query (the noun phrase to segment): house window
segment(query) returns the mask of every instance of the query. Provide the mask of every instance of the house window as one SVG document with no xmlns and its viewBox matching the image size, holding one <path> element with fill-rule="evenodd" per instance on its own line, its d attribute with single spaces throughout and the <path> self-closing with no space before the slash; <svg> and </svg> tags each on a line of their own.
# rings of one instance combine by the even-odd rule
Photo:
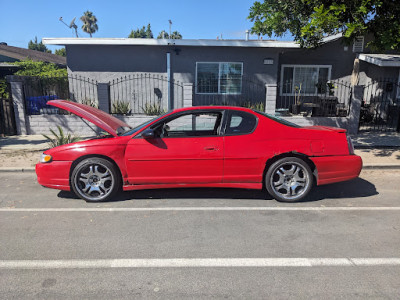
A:
<svg viewBox="0 0 400 300">
<path fill-rule="evenodd" d="M 196 65 L 196 94 L 241 94 L 242 85 L 243 63 L 233 62 L 198 62 Z"/>
<path fill-rule="evenodd" d="M 364 46 L 364 36 L 359 36 L 354 39 L 353 47 L 353 51 L 354 53 L 358 53 L 363 52 Z"/>
<path fill-rule="evenodd" d="M 324 93 L 326 88 L 326 83 L 330 80 L 331 74 L 331 65 L 282 65 L 281 72 L 281 78 L 280 95 L 293 95 L 299 92 L 303 95 L 311 95 L 317 93 Z"/>
</svg>

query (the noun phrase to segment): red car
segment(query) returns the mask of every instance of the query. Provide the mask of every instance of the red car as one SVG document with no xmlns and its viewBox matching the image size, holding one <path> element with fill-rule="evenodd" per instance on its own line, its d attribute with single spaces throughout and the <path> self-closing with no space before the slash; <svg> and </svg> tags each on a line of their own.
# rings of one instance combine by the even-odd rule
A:
<svg viewBox="0 0 400 300">
<path fill-rule="evenodd" d="M 219 187 L 257 189 L 265 188 L 272 197 L 279 201 L 292 202 L 304 199 L 315 184 L 320 185 L 343 181 L 356 178 L 362 169 L 362 159 L 354 154 L 352 144 L 344 129 L 320 126 L 301 127 L 258 111 L 239 107 L 215 106 L 182 108 L 165 114 L 134 128 L 130 128 L 126 123 L 98 109 L 77 103 L 63 100 L 52 100 L 47 103 L 71 112 L 95 124 L 110 134 L 101 137 L 60 146 L 45 151 L 36 167 L 38 182 L 46 187 L 70 191 L 71 189 L 81 198 L 89 202 L 110 200 L 121 190 L 194 187 Z"/>
</svg>

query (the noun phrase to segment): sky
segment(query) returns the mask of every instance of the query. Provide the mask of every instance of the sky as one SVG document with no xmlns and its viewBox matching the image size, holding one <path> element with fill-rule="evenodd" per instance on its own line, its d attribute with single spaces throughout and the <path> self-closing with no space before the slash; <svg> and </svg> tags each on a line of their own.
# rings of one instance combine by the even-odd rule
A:
<svg viewBox="0 0 400 300">
<path fill-rule="evenodd" d="M 128 0 L 124 1 L 120 0 L 51 0 L 0 0 L 0 42 L 6 42 L 8 45 L 27 48 L 29 42 L 37 36 L 39 41 L 44 37 L 75 37 L 75 32 L 59 21 L 60 16 L 68 25 L 75 16 L 79 37 L 90 37 L 81 30 L 82 23 L 79 19 L 86 10 L 90 10 L 97 17 L 99 30 L 92 37 L 116 37 L 120 38 L 127 37 L 132 29 L 140 28 L 150 23 L 155 38 L 161 30 L 169 31 L 168 19 L 172 21 L 172 31 L 177 31 L 181 33 L 184 39 L 214 39 L 221 36 L 225 39 L 245 39 L 245 29 L 250 29 L 252 24 L 247 17 L 254 0 L 147 0 Z M 280 40 L 290 40 L 290 36 L 286 36 Z M 53 50 L 60 47 L 54 46 L 47 46 Z M 257 39 L 255 35 L 250 38 Z"/>
</svg>

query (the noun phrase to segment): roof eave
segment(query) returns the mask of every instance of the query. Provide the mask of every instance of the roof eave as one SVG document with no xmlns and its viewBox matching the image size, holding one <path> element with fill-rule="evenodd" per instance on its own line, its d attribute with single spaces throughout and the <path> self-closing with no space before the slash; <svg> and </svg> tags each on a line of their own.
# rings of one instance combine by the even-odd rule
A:
<svg viewBox="0 0 400 300">
<path fill-rule="evenodd" d="M 359 54 L 358 58 L 363 61 L 376 65 L 382 67 L 400 67 L 400 61 L 398 61 L 382 60 L 377 57 L 373 57 L 369 55 L 363 54 Z"/>
<path fill-rule="evenodd" d="M 220 47 L 245 47 L 268 48 L 298 48 L 300 47 L 298 43 L 285 41 L 266 41 L 224 40 L 191 40 L 155 39 L 124 38 L 123 38 L 43 38 L 43 43 L 47 45 L 121 45 L 153 46 L 167 46 L 171 45 L 180 46 L 197 46 Z"/>
</svg>

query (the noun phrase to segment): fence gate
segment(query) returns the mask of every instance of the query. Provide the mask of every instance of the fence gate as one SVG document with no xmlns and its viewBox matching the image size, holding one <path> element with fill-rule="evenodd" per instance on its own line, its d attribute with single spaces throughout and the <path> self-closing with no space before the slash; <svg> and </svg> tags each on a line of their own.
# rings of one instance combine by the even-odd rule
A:
<svg viewBox="0 0 400 300">
<path fill-rule="evenodd" d="M 13 105 L 11 97 L 11 92 L 10 85 L 4 81 L 1 81 L 0 84 L 0 136 L 11 135 L 16 135 L 16 125 L 14 112 Z"/>
<path fill-rule="evenodd" d="M 173 104 L 173 108 L 179 108 L 183 107 L 183 84 L 175 80 L 169 81 L 167 77 L 161 74 L 139 73 L 135 73 L 115 79 L 109 82 L 110 88 L 111 112 L 114 113 L 119 113 L 123 112 L 127 114 L 158 114 L 168 110 L 168 85 L 170 88 L 171 104 Z"/>
<path fill-rule="evenodd" d="M 66 111 L 47 105 L 47 101 L 58 99 L 70 100 L 91 106 L 98 107 L 97 82 L 95 80 L 75 75 L 70 75 L 66 76 L 52 77 L 47 76 L 33 77 L 24 77 L 23 86 L 25 101 L 25 107 L 27 115 L 52 114 L 63 114 L 67 113 Z"/>
<path fill-rule="evenodd" d="M 364 87 L 364 97 L 361 108 L 360 114 L 359 131 L 387 131 L 385 132 L 395 131 L 400 132 L 400 90 L 399 83 L 394 79 L 382 79 L 384 80 L 373 81 Z"/>
<path fill-rule="evenodd" d="M 265 83 L 256 78 L 243 75 L 238 78 L 223 78 L 218 80 L 218 78 L 204 80 L 198 78 L 195 84 L 194 97 L 193 105 L 197 106 L 210 105 L 221 105 L 242 106 L 264 111 L 266 95 Z"/>
</svg>

